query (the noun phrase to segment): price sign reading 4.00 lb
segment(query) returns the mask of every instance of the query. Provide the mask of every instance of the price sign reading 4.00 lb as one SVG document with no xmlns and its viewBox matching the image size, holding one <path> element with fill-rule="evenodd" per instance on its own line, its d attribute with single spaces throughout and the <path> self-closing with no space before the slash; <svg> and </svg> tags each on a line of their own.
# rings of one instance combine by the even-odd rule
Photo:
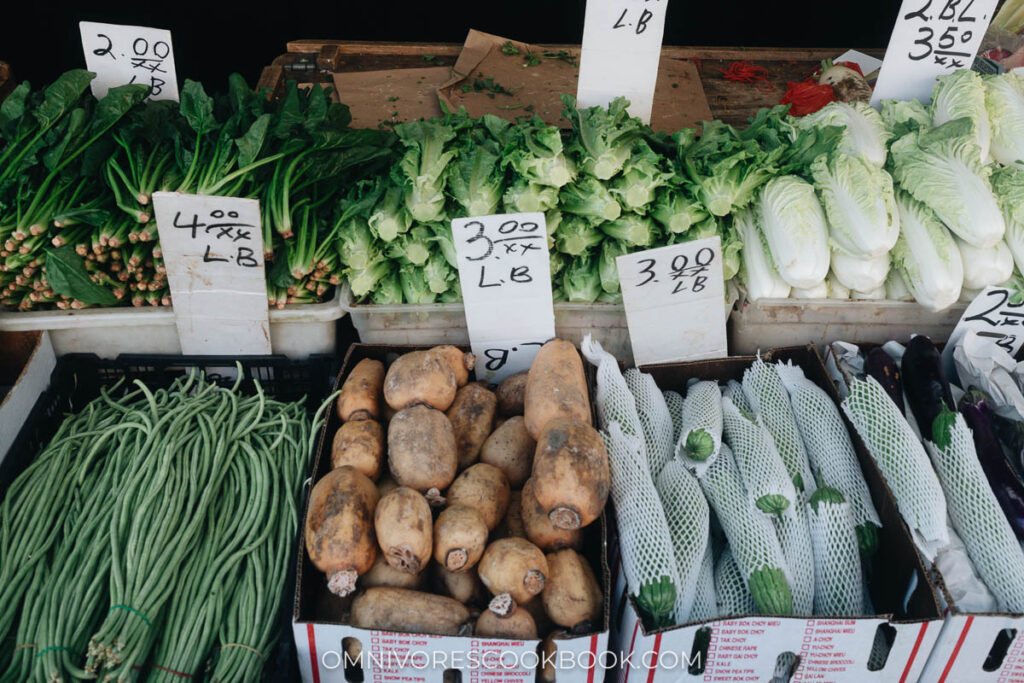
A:
<svg viewBox="0 0 1024 683">
<path fill-rule="evenodd" d="M 720 237 L 709 238 L 618 256 L 617 264 L 634 357 L 636 365 L 722 357 L 727 355 L 724 286 Z"/>
<path fill-rule="evenodd" d="M 182 350 L 184 354 L 258 355 L 271 353 L 262 235 L 258 200 L 161 192 L 153 194 L 155 213 Z"/>
<path fill-rule="evenodd" d="M 454 219 L 452 225 L 467 324 L 473 352 L 477 357 L 477 377 L 494 381 L 528 368 L 541 345 L 555 335 L 546 224 L 542 213 L 525 213 Z"/>
<path fill-rule="evenodd" d="M 162 29 L 90 22 L 80 22 L 80 31 L 87 68 L 97 74 L 90 86 L 95 97 L 102 98 L 110 88 L 131 83 L 140 83 L 151 87 L 151 99 L 177 101 L 179 97 L 174 58 L 170 32 Z"/>
</svg>

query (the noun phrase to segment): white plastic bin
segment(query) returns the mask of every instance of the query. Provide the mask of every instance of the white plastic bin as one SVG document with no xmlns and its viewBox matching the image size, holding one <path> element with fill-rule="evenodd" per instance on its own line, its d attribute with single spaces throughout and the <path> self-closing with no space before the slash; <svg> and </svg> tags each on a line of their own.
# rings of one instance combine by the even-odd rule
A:
<svg viewBox="0 0 1024 683">
<path fill-rule="evenodd" d="M 759 350 L 812 343 L 820 347 L 834 341 L 885 343 L 891 339 L 906 340 L 913 334 L 924 334 L 933 339 L 947 339 L 968 305 L 959 303 L 942 312 L 934 313 L 913 302 L 869 300 L 830 300 L 762 299 L 755 302 L 741 302 L 731 316 L 729 350 L 732 355 L 754 354 Z"/>
<path fill-rule="evenodd" d="M 343 287 L 343 301 L 362 342 L 369 344 L 407 344 L 424 345 L 469 343 L 463 303 L 437 304 L 403 304 L 389 305 L 355 304 L 347 285 Z M 559 302 L 554 304 L 556 336 L 579 345 L 585 335 L 589 333 L 617 358 L 631 366 L 633 358 L 630 339 L 623 304 L 616 304 Z"/>
<path fill-rule="evenodd" d="M 0 331 L 48 330 L 57 356 L 72 353 L 94 353 L 102 358 L 115 358 L 122 353 L 181 354 L 173 309 L 161 307 L 136 308 L 85 309 L 76 311 L 0 312 Z M 332 298 L 321 304 L 294 304 L 281 309 L 271 308 L 269 312 L 272 352 L 300 360 L 312 354 L 328 354 L 336 352 L 337 321 L 345 315 L 340 288 L 336 288 Z"/>
</svg>

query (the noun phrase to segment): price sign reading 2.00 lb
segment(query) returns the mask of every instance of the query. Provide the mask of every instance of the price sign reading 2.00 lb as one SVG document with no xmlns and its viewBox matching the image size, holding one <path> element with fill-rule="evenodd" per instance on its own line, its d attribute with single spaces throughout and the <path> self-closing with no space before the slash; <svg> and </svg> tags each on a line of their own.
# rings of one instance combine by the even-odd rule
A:
<svg viewBox="0 0 1024 683">
<path fill-rule="evenodd" d="M 727 354 L 725 326 L 726 321 L 723 273 L 720 237 L 710 238 L 619 256 L 617 262 L 623 298 L 636 365 L 721 357 Z"/>
<path fill-rule="evenodd" d="M 170 32 L 162 29 L 90 22 L 80 22 L 80 31 L 87 68 L 97 74 L 90 86 L 95 97 L 102 98 L 110 88 L 131 83 L 139 83 L 151 87 L 150 99 L 178 101 L 179 97 L 174 58 Z"/>
<path fill-rule="evenodd" d="M 546 224 L 542 213 L 523 213 L 454 219 L 452 225 L 468 331 L 473 351 L 477 358 L 477 377 L 497 381 L 529 367 L 540 346 L 555 335 Z"/>
<path fill-rule="evenodd" d="M 154 206 L 182 350 L 185 354 L 221 354 L 258 355 L 271 353 L 261 224 L 258 200 L 161 192 L 154 194 Z"/>
</svg>

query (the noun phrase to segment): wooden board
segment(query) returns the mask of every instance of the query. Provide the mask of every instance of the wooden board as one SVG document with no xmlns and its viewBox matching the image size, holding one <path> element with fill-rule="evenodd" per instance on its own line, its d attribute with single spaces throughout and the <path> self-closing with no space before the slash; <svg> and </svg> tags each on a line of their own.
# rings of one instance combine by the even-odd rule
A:
<svg viewBox="0 0 1024 683">
<path fill-rule="evenodd" d="M 700 77 L 712 116 L 740 126 L 760 108 L 777 104 L 785 89 L 787 81 L 802 80 L 817 69 L 822 59 L 835 57 L 845 50 L 836 48 L 766 48 L 667 46 L 663 48 L 663 58 L 685 59 L 693 63 Z M 287 51 L 264 69 L 259 85 L 273 92 L 280 92 L 286 78 L 331 83 L 335 73 L 454 65 L 463 45 L 447 43 L 397 43 L 329 40 L 298 40 L 287 43 Z M 767 70 L 767 86 L 723 80 L 722 75 L 733 61 L 751 61 Z M 542 45 L 538 46 L 553 51 L 579 49 L 578 45 Z M 884 49 L 854 48 L 877 57 L 883 56 Z"/>
<path fill-rule="evenodd" d="M 442 114 L 436 89 L 451 77 L 451 67 L 428 67 L 374 71 L 333 73 L 333 81 L 340 101 L 349 106 L 352 117 L 352 126 L 374 128 L 384 122 L 393 123 L 437 116 Z"/>
</svg>

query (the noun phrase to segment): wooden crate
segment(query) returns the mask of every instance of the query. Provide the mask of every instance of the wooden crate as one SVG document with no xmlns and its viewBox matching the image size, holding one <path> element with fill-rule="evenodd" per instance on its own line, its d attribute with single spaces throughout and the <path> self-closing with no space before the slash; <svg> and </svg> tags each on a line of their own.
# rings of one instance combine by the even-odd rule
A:
<svg viewBox="0 0 1024 683">
<path fill-rule="evenodd" d="M 833 48 L 764 48 L 667 46 L 663 48 L 663 57 L 693 60 L 697 65 L 708 102 L 714 117 L 735 125 L 742 125 L 760 108 L 777 104 L 785 90 L 787 81 L 802 80 L 816 70 L 823 59 L 834 58 L 844 50 Z M 332 73 L 453 65 L 462 48 L 461 44 L 443 43 L 396 43 L 306 39 L 288 42 L 286 53 L 276 58 L 261 74 L 259 85 L 278 95 L 289 78 L 302 82 L 332 83 Z M 741 83 L 724 79 L 721 75 L 733 61 L 750 61 L 767 69 L 768 84 Z M 579 45 L 541 45 L 548 49 L 579 50 Z M 881 58 L 885 50 L 861 49 L 864 53 Z M 429 63 L 425 56 L 434 56 Z"/>
</svg>

